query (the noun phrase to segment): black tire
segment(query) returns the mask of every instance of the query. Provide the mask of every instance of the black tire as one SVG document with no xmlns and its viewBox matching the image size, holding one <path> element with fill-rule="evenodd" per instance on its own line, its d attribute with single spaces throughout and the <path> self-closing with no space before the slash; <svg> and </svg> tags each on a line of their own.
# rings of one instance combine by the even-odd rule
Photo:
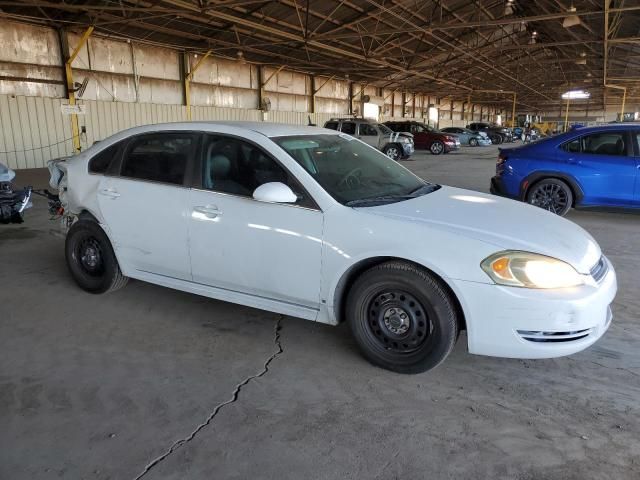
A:
<svg viewBox="0 0 640 480">
<path fill-rule="evenodd" d="M 429 149 L 432 154 L 435 155 L 439 155 L 445 153 L 445 149 L 444 145 L 441 141 L 437 140 L 431 144 L 431 145 Z"/>
<path fill-rule="evenodd" d="M 530 187 L 526 195 L 527 202 L 533 205 L 547 210 L 560 216 L 564 216 L 571 208 L 573 204 L 573 192 L 567 183 L 561 180 L 554 178 L 548 178 L 539 181 Z"/>
<path fill-rule="evenodd" d="M 454 299 L 433 275 L 413 265 L 396 260 L 375 266 L 365 272 L 356 280 L 349 293 L 346 305 L 346 315 L 353 335 L 363 355 L 373 364 L 382 368 L 405 374 L 425 372 L 439 365 L 451 352 L 458 336 L 458 321 Z"/>
<path fill-rule="evenodd" d="M 469 145 L 473 147 L 475 147 L 479 144 L 477 139 L 475 138 L 471 138 L 469 141 Z"/>
<path fill-rule="evenodd" d="M 388 156 L 393 160 L 397 161 L 400 160 L 403 155 L 403 151 L 401 147 L 396 144 L 390 144 L 386 146 L 385 146 L 383 150 L 383 153 Z"/>
<path fill-rule="evenodd" d="M 493 144 L 502 144 L 503 142 L 503 137 L 500 135 L 494 135 L 490 137 L 490 138 Z"/>
<path fill-rule="evenodd" d="M 65 248 L 65 255 L 68 268 L 75 281 L 83 289 L 93 294 L 105 293 L 117 290 L 126 285 L 128 278 L 123 275 L 120 269 L 112 247 L 108 238 L 98 223 L 90 220 L 78 220 L 70 229 L 66 237 Z"/>
</svg>

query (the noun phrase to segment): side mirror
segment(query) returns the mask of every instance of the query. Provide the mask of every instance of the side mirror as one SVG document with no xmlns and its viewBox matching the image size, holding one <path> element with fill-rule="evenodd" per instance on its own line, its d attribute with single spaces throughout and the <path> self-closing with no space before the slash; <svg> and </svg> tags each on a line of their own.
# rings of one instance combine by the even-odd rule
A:
<svg viewBox="0 0 640 480">
<path fill-rule="evenodd" d="M 271 203 L 295 203 L 298 199 L 294 192 L 286 185 L 280 182 L 270 182 L 259 186 L 253 193 L 253 199 L 259 201 Z"/>
</svg>

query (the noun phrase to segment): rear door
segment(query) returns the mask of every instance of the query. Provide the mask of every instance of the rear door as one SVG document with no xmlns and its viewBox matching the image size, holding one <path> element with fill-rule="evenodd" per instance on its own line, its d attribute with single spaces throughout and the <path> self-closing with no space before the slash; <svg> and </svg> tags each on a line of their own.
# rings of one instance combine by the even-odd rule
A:
<svg viewBox="0 0 640 480">
<path fill-rule="evenodd" d="M 584 194 L 583 205 L 628 206 L 634 204 L 635 187 L 637 172 L 637 160 L 634 154 L 631 132 L 607 130 L 588 134 L 564 144 L 559 154 L 558 159 L 566 164 L 568 172 L 577 179 L 582 187 Z"/>
<path fill-rule="evenodd" d="M 161 132 L 138 135 L 132 138 L 125 147 L 120 166 L 115 167 L 120 176 L 102 176 L 98 193 L 98 203 L 119 260 L 126 274 L 135 276 L 135 271 L 150 273 L 187 280 L 191 280 L 187 235 L 188 199 L 188 189 L 184 186 L 185 178 L 193 160 L 200 134 L 185 132 Z"/>
</svg>

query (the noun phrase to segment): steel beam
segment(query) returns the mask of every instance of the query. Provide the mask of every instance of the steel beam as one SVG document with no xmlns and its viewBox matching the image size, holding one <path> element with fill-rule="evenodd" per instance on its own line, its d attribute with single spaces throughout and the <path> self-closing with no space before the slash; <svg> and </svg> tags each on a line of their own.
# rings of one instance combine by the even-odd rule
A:
<svg viewBox="0 0 640 480">
<path fill-rule="evenodd" d="M 65 62 L 65 76 L 67 88 L 67 94 L 69 105 L 76 105 L 75 90 L 74 85 L 72 64 L 81 50 L 85 45 L 94 28 L 93 26 L 89 26 L 82 35 L 78 43 Z M 72 138 L 74 149 L 76 153 L 81 151 L 80 132 L 77 114 L 73 113 L 71 115 Z M 66 31 L 61 34 L 66 36 Z M 68 43 L 66 49 L 68 53 Z"/>
</svg>

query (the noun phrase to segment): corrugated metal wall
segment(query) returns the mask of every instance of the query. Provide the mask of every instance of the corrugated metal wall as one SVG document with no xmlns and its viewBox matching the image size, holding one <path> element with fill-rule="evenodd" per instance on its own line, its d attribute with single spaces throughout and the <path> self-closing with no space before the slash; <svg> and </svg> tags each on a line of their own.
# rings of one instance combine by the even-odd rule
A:
<svg viewBox="0 0 640 480">
<path fill-rule="evenodd" d="M 73 149 L 70 116 L 61 114 L 61 105 L 66 104 L 66 99 L 4 95 L 0 95 L 0 161 L 15 169 L 45 167 L 47 160 L 73 154 Z M 81 136 L 81 143 L 84 149 L 94 143 L 122 130 L 141 125 L 170 122 L 186 121 L 186 107 L 181 105 L 173 105 L 85 100 L 78 103 L 85 104 L 86 114 L 78 116 L 80 126 L 86 128 L 86 134 Z M 310 119 L 312 123 L 321 126 L 334 115 L 326 113 L 314 113 L 273 111 L 265 112 L 253 109 L 196 106 L 192 106 L 192 117 L 194 121 L 220 120 L 245 121 L 262 121 L 306 125 Z"/>
</svg>

